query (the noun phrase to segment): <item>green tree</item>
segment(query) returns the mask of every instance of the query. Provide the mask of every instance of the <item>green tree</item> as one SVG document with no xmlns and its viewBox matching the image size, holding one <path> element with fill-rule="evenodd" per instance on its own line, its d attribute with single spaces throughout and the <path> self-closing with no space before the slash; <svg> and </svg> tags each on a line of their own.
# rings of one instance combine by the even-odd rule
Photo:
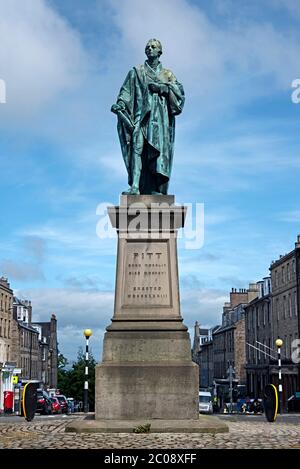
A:
<svg viewBox="0 0 300 469">
<path fill-rule="evenodd" d="M 68 360 L 62 355 L 64 354 L 59 353 L 58 358 L 58 363 L 57 386 L 60 391 L 67 396 L 69 395 L 68 391 L 69 385 L 69 375 L 68 371 L 66 368 L 67 364 L 68 366 Z"/>
<path fill-rule="evenodd" d="M 68 397 L 73 397 L 77 401 L 83 401 L 83 395 L 85 376 L 85 355 L 81 346 L 78 352 L 77 361 L 73 364 L 71 369 L 67 370 L 64 368 L 67 364 L 66 359 L 62 356 L 61 361 L 59 358 L 58 381 L 58 386 L 61 392 Z M 89 405 L 90 411 L 94 411 L 95 405 L 95 370 L 96 362 L 91 351 L 89 351 L 89 356 L 88 367 L 89 375 L 88 379 L 89 385 Z"/>
</svg>

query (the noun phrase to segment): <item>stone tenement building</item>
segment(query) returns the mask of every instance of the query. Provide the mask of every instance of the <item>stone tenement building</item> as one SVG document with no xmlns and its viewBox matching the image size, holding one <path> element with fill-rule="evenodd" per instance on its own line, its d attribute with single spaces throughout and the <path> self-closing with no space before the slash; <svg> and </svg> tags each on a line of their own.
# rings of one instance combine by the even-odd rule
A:
<svg viewBox="0 0 300 469">
<path fill-rule="evenodd" d="M 250 301 L 257 296 L 257 284 L 249 284 L 249 289 L 232 290 L 230 294 L 230 302 L 225 304 L 223 308 L 222 326 L 217 329 L 213 334 L 213 351 L 214 373 L 214 379 L 216 383 L 222 384 L 224 380 L 228 381 L 228 375 L 227 371 L 230 364 L 235 368 L 235 379 L 239 381 L 239 384 L 246 384 L 245 363 L 246 363 L 245 344 L 245 308 Z"/>
<path fill-rule="evenodd" d="M 213 337 L 213 350 L 214 372 L 214 380 L 220 384 L 224 381 L 228 379 L 228 368 L 231 364 L 235 370 L 235 377 L 239 382 L 239 384 L 245 384 L 245 372 L 244 367 L 246 359 L 245 354 L 245 326 L 244 309 L 246 304 L 242 303 L 234 308 L 232 311 L 236 313 L 237 320 L 228 324 L 223 325 L 214 332 Z"/>
<path fill-rule="evenodd" d="M 217 328 L 207 329 L 201 329 L 199 323 L 196 321 L 194 328 L 194 338 L 192 352 L 192 357 L 193 361 L 199 365 L 199 379 L 200 387 L 206 388 L 212 386 L 213 382 L 213 371 L 212 348 L 212 337 L 213 331 Z"/>
<path fill-rule="evenodd" d="M 31 302 L 26 300 L 20 300 L 14 296 L 14 318 L 18 324 L 19 336 L 19 346 L 17 358 L 17 364 L 22 370 L 22 379 L 36 379 L 44 383 L 45 387 L 57 388 L 57 325 L 56 316 L 52 314 L 50 322 L 32 322 L 32 309 Z"/>
<path fill-rule="evenodd" d="M 223 308 L 222 325 L 214 327 L 211 331 L 211 336 L 198 347 L 198 350 L 193 350 L 193 360 L 200 366 L 200 387 L 210 387 L 215 386 L 219 395 L 218 386 L 220 389 L 220 394 L 222 386 L 228 386 L 228 369 L 229 365 L 233 365 L 235 372 L 235 382 L 239 382 L 239 384 L 246 384 L 246 378 L 245 365 L 246 361 L 245 340 L 245 308 L 250 301 L 257 296 L 258 288 L 256 284 L 250 284 L 248 289 L 233 289 L 230 293 L 230 301 L 225 303 Z M 195 339 L 193 349 L 198 345 Z M 195 337 L 197 332 L 197 323 L 195 329 Z"/>
<path fill-rule="evenodd" d="M 3 277 L 0 280 L 0 362 L 2 365 L 6 362 L 11 361 L 12 339 L 12 329 L 13 315 L 12 311 L 13 299 L 13 292 L 10 287 L 8 280 Z"/>
<path fill-rule="evenodd" d="M 230 397 L 229 390 L 230 385 L 229 376 L 229 367 L 232 366 L 233 370 L 233 385 L 235 390 L 246 392 L 246 373 L 245 369 L 246 359 L 245 330 L 245 308 L 258 294 L 258 287 L 256 283 L 251 283 L 248 289 L 233 289 L 230 293 L 230 301 L 225 303 L 223 308 L 222 325 L 212 329 L 211 338 L 202 344 L 197 355 L 197 360 L 193 359 L 199 364 L 200 370 L 200 387 L 213 388 L 220 410 Z M 235 387 L 240 384 L 240 388 Z"/>
<path fill-rule="evenodd" d="M 251 284 L 248 290 L 232 290 L 229 303 L 225 303 L 223 310 L 222 326 L 215 329 L 212 335 L 212 342 L 200 347 L 195 360 L 203 370 L 200 374 L 203 383 L 216 386 L 228 383 L 227 369 L 230 362 L 235 367 L 235 377 L 239 384 L 247 383 L 247 393 L 253 397 L 263 397 L 264 386 L 269 383 L 278 384 L 278 362 L 275 341 L 279 336 L 283 341 L 283 346 L 281 352 L 282 362 L 283 398 L 285 409 L 288 400 L 291 396 L 300 391 L 300 370 L 299 355 L 300 323 L 300 234 L 294 249 L 273 262 L 270 267 L 270 277 L 266 277 L 255 284 Z M 211 372 L 213 366 L 213 378 L 211 378 Z M 205 377 L 209 376 L 208 381 Z"/>
<path fill-rule="evenodd" d="M 213 344 L 212 339 L 213 333 L 219 326 L 209 329 L 201 329 L 197 321 L 195 324 L 194 336 L 194 340 L 192 352 L 192 357 L 193 361 L 199 365 L 199 378 L 200 388 L 207 388 L 213 386 L 214 367 L 213 358 Z"/>
<path fill-rule="evenodd" d="M 282 355 L 282 363 L 283 397 L 285 402 L 296 391 L 300 391 L 300 382 L 299 378 L 300 372 L 300 364 L 293 362 L 292 357 L 293 352 L 297 347 L 297 341 L 300 337 L 300 319 L 299 315 L 300 305 L 300 234 L 295 244 L 295 248 L 287 254 L 282 256 L 276 261 L 271 264 L 270 268 L 272 283 L 272 329 L 273 343 L 278 337 L 283 340 Z M 272 373 L 277 380 L 278 372 L 274 366 Z"/>
<path fill-rule="evenodd" d="M 293 351 L 297 348 L 300 329 L 299 325 L 300 277 L 300 236 L 298 236 L 294 250 L 282 256 L 271 264 L 270 269 L 271 276 L 258 283 L 259 287 L 259 297 L 250 303 L 246 309 L 246 333 L 247 353 L 247 379 L 249 394 L 258 397 L 262 397 L 264 388 L 267 383 L 278 385 L 278 368 L 277 351 L 275 342 L 278 337 L 283 340 L 283 346 L 281 351 L 282 363 L 283 398 L 285 408 L 288 399 L 300 389 L 300 365 L 292 360 Z"/>
<path fill-rule="evenodd" d="M 57 322 L 54 314 L 49 322 L 33 323 L 32 318 L 32 309 L 31 302 L 26 300 L 21 300 L 13 296 L 13 292 L 7 279 L 3 277 L 0 280 L 0 412 L 4 411 L 4 393 L 7 391 L 14 391 L 14 386 L 18 384 L 13 382 L 13 376 L 17 374 L 23 383 L 29 380 L 39 380 L 42 386 L 46 387 L 57 388 L 57 361 L 58 356 L 57 341 Z"/>
<path fill-rule="evenodd" d="M 47 387 L 53 388 L 57 388 L 57 378 L 58 356 L 57 331 L 57 323 L 56 316 L 52 314 L 50 322 L 45 322 L 33 323 L 32 326 L 38 331 L 39 337 L 40 354 L 40 358 L 39 365 L 40 363 L 39 374 L 43 383 L 47 383 Z"/>
<path fill-rule="evenodd" d="M 276 352 L 272 352 L 271 349 L 274 348 L 274 341 L 272 331 L 272 290 L 270 277 L 266 277 L 261 281 L 257 282 L 258 288 L 258 297 L 251 301 L 245 308 L 246 358 L 247 389 L 249 395 L 262 398 L 265 385 L 271 383 L 270 374 L 271 374 L 270 365 L 270 354 L 276 358 Z"/>
<path fill-rule="evenodd" d="M 3 407 L 4 391 L 12 391 L 13 389 L 12 378 L 16 363 L 14 363 L 15 357 L 15 352 L 17 340 L 17 328 L 15 323 L 13 320 L 13 312 L 12 308 L 13 302 L 13 292 L 7 279 L 1 276 L 0 281 L 0 412 Z"/>
<path fill-rule="evenodd" d="M 15 360 L 17 365 L 21 370 L 21 374 L 22 380 L 28 380 L 32 379 L 37 380 L 39 379 L 39 368 L 40 354 L 38 336 L 38 331 L 31 326 L 32 318 L 32 309 L 31 302 L 26 300 L 20 300 L 14 296 L 13 311 L 14 322 L 16 322 L 18 331 L 18 338 L 17 347 L 15 351 Z"/>
</svg>

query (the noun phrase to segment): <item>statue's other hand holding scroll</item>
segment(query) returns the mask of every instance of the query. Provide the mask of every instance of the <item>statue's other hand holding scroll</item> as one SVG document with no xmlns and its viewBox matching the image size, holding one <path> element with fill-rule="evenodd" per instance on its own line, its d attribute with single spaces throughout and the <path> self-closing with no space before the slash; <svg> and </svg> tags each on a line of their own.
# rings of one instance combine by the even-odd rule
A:
<svg viewBox="0 0 300 469">
<path fill-rule="evenodd" d="M 125 106 L 123 102 L 121 100 L 119 103 L 115 104 L 113 104 L 111 108 L 111 112 L 115 113 L 113 114 L 118 114 L 119 111 L 125 110 Z"/>
</svg>

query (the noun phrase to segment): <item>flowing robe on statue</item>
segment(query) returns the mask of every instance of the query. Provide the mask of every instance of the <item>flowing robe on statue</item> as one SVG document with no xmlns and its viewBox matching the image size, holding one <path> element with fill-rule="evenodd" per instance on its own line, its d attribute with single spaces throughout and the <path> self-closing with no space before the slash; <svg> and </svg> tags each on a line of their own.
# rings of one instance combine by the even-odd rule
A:
<svg viewBox="0 0 300 469">
<path fill-rule="evenodd" d="M 183 87 L 170 70 L 164 69 L 160 62 L 156 70 L 152 69 L 146 61 L 145 64 L 133 68 L 128 74 L 121 89 L 117 101 L 117 105 L 121 102 L 125 105 L 125 109 L 118 114 L 118 131 L 123 157 L 128 173 L 128 184 L 132 186 L 132 152 L 140 153 L 142 160 L 142 168 L 140 182 L 140 194 L 158 193 L 167 194 L 173 159 L 175 132 L 175 116 L 182 112 L 185 100 Z M 162 94 L 150 92 L 148 85 L 154 83 L 167 85 L 167 92 Z"/>
</svg>

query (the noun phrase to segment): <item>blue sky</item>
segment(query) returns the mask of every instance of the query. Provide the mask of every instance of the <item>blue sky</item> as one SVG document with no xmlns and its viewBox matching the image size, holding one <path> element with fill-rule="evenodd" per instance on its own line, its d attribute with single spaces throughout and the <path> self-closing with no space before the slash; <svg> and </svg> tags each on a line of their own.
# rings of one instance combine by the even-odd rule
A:
<svg viewBox="0 0 300 469">
<path fill-rule="evenodd" d="M 1 211 L 0 274 L 7 275 L 18 296 L 32 300 L 35 320 L 47 320 L 54 311 L 58 318 L 60 350 L 70 359 L 75 358 L 79 346 L 83 344 L 82 329 L 90 326 L 95 332 L 90 342 L 96 358 L 100 357 L 104 329 L 109 324 L 113 310 L 116 239 L 98 239 L 96 232 L 98 203 L 117 204 L 120 192 L 126 188 L 126 175 L 117 138 L 115 116 L 109 112 L 127 72 L 132 66 L 143 62 L 145 42 L 152 37 L 158 37 L 163 45 L 162 64 L 173 71 L 185 87 L 186 103 L 184 111 L 177 121 L 175 155 L 170 191 L 180 203 L 205 203 L 205 241 L 202 249 L 188 250 L 183 241 L 179 241 L 179 262 L 182 308 L 185 322 L 191 329 L 196 319 L 205 327 L 219 323 L 223 304 L 231 287 L 242 288 L 268 274 L 270 262 L 291 249 L 300 230 L 299 186 L 300 106 L 291 101 L 291 82 L 299 77 L 300 3 L 296 0 L 214 0 L 43 0 L 0 0 L 0 78 L 6 82 L 7 94 L 6 104 L 0 104 Z"/>
</svg>

